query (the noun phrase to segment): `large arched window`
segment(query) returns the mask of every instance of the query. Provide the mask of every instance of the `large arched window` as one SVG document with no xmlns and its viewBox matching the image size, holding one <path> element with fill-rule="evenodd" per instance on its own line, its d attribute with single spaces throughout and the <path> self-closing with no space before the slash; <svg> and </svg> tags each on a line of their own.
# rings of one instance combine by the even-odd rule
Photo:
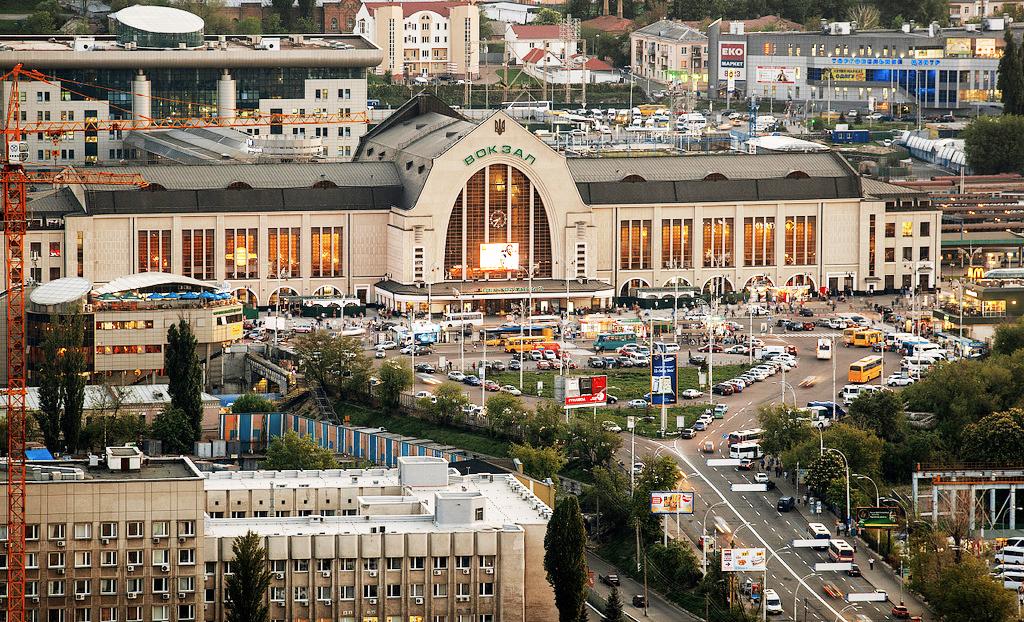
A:
<svg viewBox="0 0 1024 622">
<path fill-rule="evenodd" d="M 528 267 L 534 265 L 533 277 L 550 278 L 552 273 L 551 235 L 545 209 L 538 191 L 523 172 L 509 165 L 497 164 L 480 169 L 469 180 L 454 204 L 447 232 L 444 265 L 446 280 L 474 280 L 484 278 L 525 278 L 529 276 Z M 481 261 L 481 244 L 518 244 L 518 270 L 507 270 L 495 265 L 496 261 Z M 483 259 L 487 260 L 492 255 L 488 252 Z"/>
</svg>

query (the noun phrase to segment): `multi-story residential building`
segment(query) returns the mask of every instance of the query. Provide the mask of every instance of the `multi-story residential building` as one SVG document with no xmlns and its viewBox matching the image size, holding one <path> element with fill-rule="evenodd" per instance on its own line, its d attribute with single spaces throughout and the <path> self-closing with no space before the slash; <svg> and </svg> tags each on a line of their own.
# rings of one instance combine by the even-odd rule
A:
<svg viewBox="0 0 1024 622">
<path fill-rule="evenodd" d="M 678 82 L 686 89 L 702 90 L 706 88 L 708 68 L 708 38 L 697 30 L 681 22 L 663 19 L 631 33 L 631 67 L 634 74 L 663 82 Z"/>
<path fill-rule="evenodd" d="M 564 26 L 554 25 L 522 25 L 510 23 L 506 25 L 504 38 L 507 58 L 510 63 L 521 64 L 528 62 L 524 59 L 534 50 L 539 50 L 551 54 L 565 62 L 567 58 L 575 56 L 580 53 L 580 41 L 573 39 L 562 39 L 566 32 Z"/>
<path fill-rule="evenodd" d="M 1013 7 L 1021 8 L 1023 2 L 1011 0 L 949 0 L 949 18 L 951 23 L 955 25 L 963 25 L 971 21 L 979 22 L 981 18 L 1000 18 Z"/>
<path fill-rule="evenodd" d="M 134 448 L 108 448 L 104 461 L 63 461 L 29 465 L 26 562 L 29 620 L 35 622 L 87 620 L 146 622 L 218 621 L 225 619 L 224 583 L 232 572 L 234 538 L 250 531 L 259 534 L 266 553 L 272 582 L 265 597 L 272 620 L 329 619 L 345 622 L 399 620 L 520 622 L 555 618 L 554 598 L 543 572 L 544 537 L 551 510 L 511 475 L 458 475 L 443 459 L 426 457 L 399 458 L 398 469 L 200 473 L 188 458 L 146 459 Z"/>
<path fill-rule="evenodd" d="M 845 112 L 852 108 L 899 114 L 921 110 L 930 112 L 978 111 L 978 106 L 1001 100 L 997 85 L 997 71 L 1004 44 L 1004 25 L 1010 28 L 1019 40 L 1024 26 L 1005 23 L 999 18 L 959 28 L 941 28 L 935 23 L 923 28 L 911 22 L 899 30 L 858 31 L 854 22 L 824 23 L 818 32 L 747 32 L 724 29 L 719 21 L 707 28 L 713 95 L 724 100 L 730 75 L 735 85 L 734 97 L 748 97 L 753 94 L 800 104 L 792 113 L 818 113 L 828 108 Z"/>
<path fill-rule="evenodd" d="M 0 38 L 0 70 L 5 72 L 20 64 L 48 75 L 48 82 L 19 81 L 19 123 L 131 119 L 136 118 L 167 119 L 189 117 L 247 117 L 272 114 L 357 113 L 366 111 L 366 69 L 381 63 L 381 51 L 362 37 L 352 35 L 271 37 L 203 37 L 202 31 L 175 35 L 183 41 L 148 33 L 140 39 L 165 49 L 142 45 L 136 32 L 127 30 L 116 36 L 77 37 L 61 36 Z M 215 142 L 178 134 L 165 141 L 164 148 L 147 151 L 139 140 L 161 140 L 165 131 L 87 130 L 62 132 L 55 137 L 44 132 L 23 135 L 28 145 L 28 161 L 51 166 L 116 164 L 123 160 L 146 160 L 169 151 L 185 153 L 176 159 L 220 160 L 222 150 Z M 332 160 L 348 160 L 366 127 L 362 122 L 326 125 L 274 125 L 246 128 L 250 145 L 246 149 L 246 134 L 233 132 L 240 150 L 257 159 L 260 149 L 270 154 L 277 145 L 307 149 L 316 142 L 316 155 Z M 13 82 L 0 82 L 0 111 L 6 116 Z M 196 16 L 164 7 L 143 7 L 147 12 L 160 9 Z M 181 149 L 182 139 L 197 149 Z"/>
<path fill-rule="evenodd" d="M 479 10 L 476 5 L 465 2 L 431 1 L 412 1 L 408 2 L 366 2 L 360 7 L 356 19 L 355 33 L 365 37 L 383 50 L 383 60 L 378 67 L 378 73 L 389 72 L 397 77 L 435 76 L 446 75 L 472 78 L 479 75 Z"/>
<path fill-rule="evenodd" d="M 329 34 L 352 33 L 354 28 L 356 14 L 361 4 L 355 0 L 316 0 L 313 15 L 317 28 L 317 32 Z M 225 0 L 218 13 L 227 16 L 234 25 L 250 17 L 261 21 L 277 12 L 270 0 Z"/>
</svg>

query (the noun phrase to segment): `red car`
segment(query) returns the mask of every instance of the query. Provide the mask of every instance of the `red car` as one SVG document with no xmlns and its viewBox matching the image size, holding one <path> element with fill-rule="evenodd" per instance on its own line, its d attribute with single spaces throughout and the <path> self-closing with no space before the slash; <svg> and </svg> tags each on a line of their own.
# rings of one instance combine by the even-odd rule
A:
<svg viewBox="0 0 1024 622">
<path fill-rule="evenodd" d="M 907 607 L 902 604 L 898 604 L 900 605 L 895 605 L 892 609 L 892 614 L 894 618 L 901 619 L 908 619 L 910 615 Z"/>
<path fill-rule="evenodd" d="M 485 390 L 490 391 L 495 391 L 495 392 L 500 390 L 500 386 L 495 381 L 491 380 L 485 380 L 483 384 Z"/>
<path fill-rule="evenodd" d="M 550 362 L 543 360 L 539 360 L 536 365 L 538 370 L 550 370 L 552 367 Z"/>
</svg>

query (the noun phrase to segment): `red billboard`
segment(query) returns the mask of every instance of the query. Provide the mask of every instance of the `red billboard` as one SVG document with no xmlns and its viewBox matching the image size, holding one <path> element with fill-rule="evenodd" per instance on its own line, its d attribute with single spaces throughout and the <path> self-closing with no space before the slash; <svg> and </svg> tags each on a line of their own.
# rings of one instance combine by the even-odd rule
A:
<svg viewBox="0 0 1024 622">
<path fill-rule="evenodd" d="M 607 400 L 607 379 L 606 376 L 565 376 L 565 407 L 597 406 L 604 405 Z"/>
<path fill-rule="evenodd" d="M 720 58 L 722 67 L 737 67 L 741 68 L 744 67 L 746 42 L 720 42 Z"/>
</svg>

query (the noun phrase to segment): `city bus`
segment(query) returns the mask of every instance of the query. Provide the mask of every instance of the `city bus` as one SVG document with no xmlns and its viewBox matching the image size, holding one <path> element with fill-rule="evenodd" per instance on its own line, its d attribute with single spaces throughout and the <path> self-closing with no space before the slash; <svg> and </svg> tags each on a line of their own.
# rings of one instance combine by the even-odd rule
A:
<svg viewBox="0 0 1024 622">
<path fill-rule="evenodd" d="M 537 345 L 546 341 L 547 337 L 540 335 L 534 335 L 530 336 L 511 336 L 506 339 L 503 351 L 511 353 L 527 352 L 535 349 Z"/>
<path fill-rule="evenodd" d="M 505 326 L 481 329 L 480 334 L 481 340 L 485 341 L 487 346 L 504 346 L 509 337 L 524 335 L 543 336 L 550 339 L 553 335 L 553 330 L 549 327 L 534 326 L 533 328 L 522 326 Z"/>
<path fill-rule="evenodd" d="M 840 539 L 831 539 L 829 542 L 828 552 L 830 560 L 834 562 L 854 562 L 854 548 L 844 540 Z"/>
<path fill-rule="evenodd" d="M 872 355 L 860 359 L 850 364 L 848 377 L 850 383 L 859 384 L 866 383 L 880 376 L 882 371 L 882 357 L 877 355 Z"/>
<path fill-rule="evenodd" d="M 757 442 L 744 442 L 730 445 L 729 449 L 730 453 L 730 458 L 735 459 L 748 459 L 752 460 L 762 458 L 763 454 Z"/>
<path fill-rule="evenodd" d="M 738 443 L 748 443 L 758 441 L 762 438 L 763 430 L 759 428 L 755 429 L 752 429 L 730 432 L 728 436 L 728 446 L 732 446 Z"/>
<path fill-rule="evenodd" d="M 628 344 L 637 344 L 637 337 L 636 333 L 628 332 L 630 333 L 603 333 L 599 334 L 593 344 L 593 347 L 596 352 L 613 351 Z"/>
<path fill-rule="evenodd" d="M 853 345 L 863 347 L 869 347 L 884 340 L 884 335 L 880 330 L 874 329 L 859 329 L 855 331 L 854 336 Z"/>
<path fill-rule="evenodd" d="M 832 342 L 830 339 L 822 338 L 817 339 L 816 355 L 817 359 L 824 360 L 832 359 Z"/>
<path fill-rule="evenodd" d="M 483 326 L 483 312 L 456 312 L 444 314 L 442 323 L 445 328 L 462 327 L 469 325 L 476 326 Z"/>
<path fill-rule="evenodd" d="M 822 540 L 820 546 L 817 545 L 811 548 L 826 550 L 831 537 L 831 533 L 825 525 L 818 523 L 808 523 L 808 529 L 812 539 Z"/>
</svg>

